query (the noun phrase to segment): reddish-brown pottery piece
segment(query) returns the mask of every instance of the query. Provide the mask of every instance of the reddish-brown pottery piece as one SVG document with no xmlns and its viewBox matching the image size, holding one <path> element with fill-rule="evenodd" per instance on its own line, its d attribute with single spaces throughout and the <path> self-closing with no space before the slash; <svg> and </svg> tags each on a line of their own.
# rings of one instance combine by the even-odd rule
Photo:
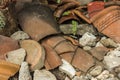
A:
<svg viewBox="0 0 120 80">
<path fill-rule="evenodd" d="M 19 48 L 18 41 L 12 39 L 8 37 L 0 35 L 0 59 L 5 59 L 5 56 L 7 52 L 14 50 Z"/>
<path fill-rule="evenodd" d="M 9 78 L 10 77 L 14 75 L 19 71 L 20 65 L 15 64 L 2 60 L 0 60 L 0 80 L 8 80 Z"/>
<path fill-rule="evenodd" d="M 95 2 L 90 2 L 88 5 L 88 10 L 89 16 L 90 18 L 97 14 L 99 12 L 104 9 L 104 7 L 105 3 L 102 1 L 93 1 Z"/>
<path fill-rule="evenodd" d="M 49 7 L 46 6 L 41 4 L 34 4 L 30 3 L 32 4 L 28 5 L 28 7 L 22 7 L 24 8 L 20 10 L 18 14 L 18 19 L 21 26 L 23 30 L 24 31 L 30 35 L 32 39 L 37 40 L 35 41 L 40 41 L 38 40 L 42 39 L 47 36 L 50 35 L 59 33 L 57 22 L 56 22 L 54 17 L 53 16 L 52 12 Z"/>
<path fill-rule="evenodd" d="M 111 6 L 107 8 L 106 8 L 98 13 L 98 14 L 95 15 L 90 19 L 91 21 L 98 30 L 100 32 L 113 39 L 114 41 L 119 42 L 120 42 L 120 6 Z"/>
</svg>

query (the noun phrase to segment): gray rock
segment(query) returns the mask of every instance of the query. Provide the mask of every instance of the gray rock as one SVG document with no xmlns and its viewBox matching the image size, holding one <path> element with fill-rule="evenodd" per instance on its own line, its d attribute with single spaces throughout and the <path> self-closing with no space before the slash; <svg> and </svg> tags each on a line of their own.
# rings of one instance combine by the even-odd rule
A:
<svg viewBox="0 0 120 80">
<path fill-rule="evenodd" d="M 94 0 L 76 0 L 78 1 L 82 4 L 80 5 L 84 5 L 89 3 L 93 1 Z"/>
<path fill-rule="evenodd" d="M 115 43 L 112 39 L 108 38 L 103 38 L 99 41 L 106 47 L 111 47 L 116 48 L 118 46 L 117 43 Z"/>
<path fill-rule="evenodd" d="M 35 70 L 34 75 L 34 79 L 32 80 L 57 80 L 55 76 L 50 72 L 46 70 Z"/>
<path fill-rule="evenodd" d="M 23 62 L 20 69 L 19 74 L 19 80 L 32 80 L 32 78 L 30 74 L 29 67 L 27 62 Z"/>
<path fill-rule="evenodd" d="M 13 39 L 18 40 L 22 40 L 30 38 L 28 34 L 22 31 L 18 31 L 14 33 L 11 35 L 12 40 Z"/>
<path fill-rule="evenodd" d="M 65 80 L 70 80 L 70 78 L 66 77 Z"/>
<path fill-rule="evenodd" d="M 22 62 L 23 62 L 26 55 L 26 53 L 24 49 L 22 48 L 12 51 L 8 52 L 7 55 L 7 56 L 6 60 L 12 63 L 19 64 L 20 66 Z"/>
<path fill-rule="evenodd" d="M 81 24 L 77 26 L 77 30 L 76 34 L 78 35 L 82 35 L 86 33 L 87 32 L 91 33 L 95 35 L 97 34 L 97 32 L 93 26 L 88 24 Z M 65 34 L 73 34 L 72 25 L 70 24 L 62 24 L 64 25 L 60 25 L 60 30 Z M 83 0 L 83 2 L 84 2 L 84 1 Z"/>
<path fill-rule="evenodd" d="M 90 70 L 90 74 L 93 76 L 98 76 L 102 71 L 102 67 L 100 66 L 96 66 L 91 72 Z"/>
<path fill-rule="evenodd" d="M 92 34 L 88 32 L 87 32 L 82 36 L 83 37 L 79 39 L 79 44 L 83 46 L 95 46 L 96 42 L 96 37 Z"/>
<path fill-rule="evenodd" d="M 104 46 L 101 42 L 97 42 L 95 47 L 104 47 Z"/>
<path fill-rule="evenodd" d="M 75 76 L 76 71 L 75 70 L 71 64 L 66 61 L 67 60 L 62 59 L 63 64 L 59 67 L 59 69 L 60 71 L 66 73 L 71 79 L 74 75 Z"/>
</svg>

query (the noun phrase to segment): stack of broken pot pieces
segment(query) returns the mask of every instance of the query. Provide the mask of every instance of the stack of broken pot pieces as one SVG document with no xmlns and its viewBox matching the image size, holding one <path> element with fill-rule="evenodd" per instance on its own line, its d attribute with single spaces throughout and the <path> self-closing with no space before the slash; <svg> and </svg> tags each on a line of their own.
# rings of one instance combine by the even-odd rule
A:
<svg viewBox="0 0 120 80">
<path fill-rule="evenodd" d="M 14 40 L 12 39 L 1 35 L 0 38 L 0 51 L 2 59 L 0 62 L 0 69 L 9 71 L 11 73 L 2 73 L 5 72 L 6 71 L 2 71 L 0 74 L 2 76 L 0 76 L 2 80 L 6 80 L 11 76 L 18 72 L 21 64 L 15 64 L 15 62 L 10 62 L 9 60 L 9 56 L 7 55 L 11 54 L 6 52 L 19 49 L 21 48 L 25 50 L 26 52 L 26 58 L 24 54 L 24 59 L 21 60 L 24 61 L 29 62 L 31 71 L 35 71 L 35 70 L 43 68 L 44 65 L 46 69 L 49 70 L 56 68 L 61 65 L 62 65 L 63 62 L 62 59 L 66 60 L 69 63 L 73 65 L 73 66 L 81 71 L 86 72 L 93 66 L 95 65 L 94 58 L 89 53 L 85 51 L 77 45 L 74 45 L 74 40 L 67 40 L 65 36 L 64 38 L 63 35 L 59 35 L 60 33 L 57 23 L 55 20 L 51 10 L 45 5 L 28 2 L 28 4 L 26 7 L 22 6 L 23 8 L 20 9 L 17 13 L 18 22 L 23 30 L 25 32 L 31 37 L 25 40 Z M 111 38 L 117 42 L 119 42 L 120 35 L 118 33 L 120 32 L 116 31 L 119 27 L 118 28 L 119 20 L 119 11 L 120 7 L 118 6 L 111 6 L 104 9 L 103 9 L 99 12 L 92 15 L 90 19 L 89 19 L 84 16 L 85 20 L 90 23 L 89 21 L 91 21 L 98 30 L 100 32 L 101 32 Z M 111 23 L 106 22 L 102 22 L 102 16 L 107 18 L 107 17 L 111 16 L 111 15 L 113 16 L 109 19 L 116 19 L 112 21 L 114 22 L 108 21 Z M 111 27 L 114 33 L 109 32 L 109 31 Z M 6 63 L 10 69 L 6 68 Z M 107 26 L 103 26 L 105 25 L 102 23 L 108 24 Z M 118 32 L 117 34 L 113 34 L 115 33 L 114 31 Z M 110 26 L 110 28 L 106 28 L 109 26 Z M 106 53 L 108 51 L 107 49 Z M 2 61 L 5 60 L 7 61 Z M 113 15 L 112 13 L 113 11 Z"/>
</svg>

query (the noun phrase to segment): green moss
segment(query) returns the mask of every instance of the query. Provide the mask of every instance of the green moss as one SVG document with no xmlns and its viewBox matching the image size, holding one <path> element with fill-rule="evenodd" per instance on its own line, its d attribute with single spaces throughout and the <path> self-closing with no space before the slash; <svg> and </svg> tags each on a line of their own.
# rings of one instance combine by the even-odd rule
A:
<svg viewBox="0 0 120 80">
<path fill-rule="evenodd" d="M 2 30 L 5 26 L 6 22 L 5 21 L 5 17 L 1 11 L 0 13 L 0 30 Z"/>
</svg>

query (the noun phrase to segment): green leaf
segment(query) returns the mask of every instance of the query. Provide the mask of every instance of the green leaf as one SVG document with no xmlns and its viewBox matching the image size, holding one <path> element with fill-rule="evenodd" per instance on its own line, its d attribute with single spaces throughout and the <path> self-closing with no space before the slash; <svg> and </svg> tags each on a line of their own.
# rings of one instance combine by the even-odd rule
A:
<svg viewBox="0 0 120 80">
<path fill-rule="evenodd" d="M 72 32 L 74 36 L 77 32 L 77 30 L 78 22 L 74 20 L 72 20 Z"/>
</svg>

